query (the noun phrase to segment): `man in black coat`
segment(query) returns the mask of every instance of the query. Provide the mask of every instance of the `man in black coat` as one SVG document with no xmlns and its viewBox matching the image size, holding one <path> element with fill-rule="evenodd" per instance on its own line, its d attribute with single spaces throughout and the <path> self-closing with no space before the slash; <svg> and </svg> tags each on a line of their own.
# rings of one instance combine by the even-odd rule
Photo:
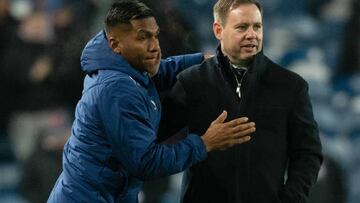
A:
<svg viewBox="0 0 360 203">
<path fill-rule="evenodd" d="M 263 27 L 262 22 L 262 9 L 260 4 L 254 0 L 219 0 L 214 7 L 215 20 L 213 25 L 214 33 L 220 44 L 215 57 L 206 60 L 201 64 L 184 71 L 178 76 L 178 80 L 170 94 L 164 131 L 177 131 L 184 126 L 192 133 L 203 134 L 215 116 L 224 110 L 228 111 L 228 119 L 240 117 L 245 117 L 256 123 L 256 132 L 252 134 L 250 142 L 223 151 L 211 152 L 206 160 L 192 167 L 184 173 L 184 178 L 182 196 L 182 202 L 188 203 L 192 202 L 251 203 L 294 203 L 307 202 L 310 190 L 316 181 L 318 173 L 322 160 L 321 145 L 318 134 L 318 128 L 313 116 L 311 103 L 309 97 L 307 83 L 298 75 L 282 68 L 263 55 L 262 50 Z"/>
</svg>

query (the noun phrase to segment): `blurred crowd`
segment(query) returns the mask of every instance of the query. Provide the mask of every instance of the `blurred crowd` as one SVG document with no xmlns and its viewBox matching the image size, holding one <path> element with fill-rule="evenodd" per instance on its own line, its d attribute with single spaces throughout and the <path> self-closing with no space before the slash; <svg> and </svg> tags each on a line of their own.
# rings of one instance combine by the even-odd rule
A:
<svg viewBox="0 0 360 203">
<path fill-rule="evenodd" d="M 45 202 L 49 192 L 61 168 L 61 158 L 62 148 L 70 132 L 71 116 L 77 101 L 81 94 L 83 76 L 79 64 L 79 55 L 88 38 L 90 23 L 92 17 L 91 13 L 95 11 L 96 3 L 89 1 L 65 1 L 55 0 L 51 1 L 41 0 L 28 1 L 20 0 L 0 0 L 0 27 L 1 38 L 0 59 L 1 63 L 0 72 L 0 87 L 2 94 L 0 105 L 0 141 L 1 145 L 0 152 L 0 202 Z"/>
<path fill-rule="evenodd" d="M 103 17 L 113 0 L 0 0 L 0 91 L 2 95 L 0 101 L 0 203 L 37 203 L 45 202 L 61 169 L 61 158 L 62 148 L 69 135 L 75 105 L 81 94 L 83 78 L 79 60 L 82 49 L 88 40 L 103 27 Z M 311 203 L 353 203 L 360 202 L 360 36 L 360 0 L 309 0 L 299 1 L 259 0 L 264 6 L 264 53 L 275 61 L 303 76 L 309 83 L 315 117 L 319 124 L 324 153 L 326 158 L 319 175 L 319 179 L 311 195 Z M 158 23 L 161 29 L 160 40 L 163 56 L 201 51 L 205 53 L 213 53 L 217 44 L 212 31 L 212 6 L 217 0 L 143 0 L 156 14 Z M 181 173 L 167 178 L 146 183 L 141 198 L 146 203 L 168 203 L 177 202 L 181 180 Z"/>
</svg>

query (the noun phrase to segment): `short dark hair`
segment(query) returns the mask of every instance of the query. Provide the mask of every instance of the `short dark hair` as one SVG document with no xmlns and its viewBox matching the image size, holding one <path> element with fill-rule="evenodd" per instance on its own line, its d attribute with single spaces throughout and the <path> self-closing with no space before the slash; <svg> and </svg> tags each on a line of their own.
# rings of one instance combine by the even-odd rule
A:
<svg viewBox="0 0 360 203">
<path fill-rule="evenodd" d="M 215 21 L 218 21 L 221 25 L 225 25 L 226 23 L 227 17 L 229 13 L 231 10 L 236 8 L 241 5 L 246 4 L 252 4 L 256 5 L 262 15 L 262 13 L 263 10 L 261 5 L 258 1 L 254 0 L 218 0 L 213 9 L 214 17 Z"/>
<path fill-rule="evenodd" d="M 137 19 L 141 19 L 150 17 L 154 17 L 153 11 L 143 3 L 137 0 L 120 0 L 115 2 L 114 2 L 111 7 L 107 14 L 105 21 L 105 25 L 107 29 L 111 27 L 117 26 L 119 24 L 129 24 L 131 20 Z"/>
</svg>

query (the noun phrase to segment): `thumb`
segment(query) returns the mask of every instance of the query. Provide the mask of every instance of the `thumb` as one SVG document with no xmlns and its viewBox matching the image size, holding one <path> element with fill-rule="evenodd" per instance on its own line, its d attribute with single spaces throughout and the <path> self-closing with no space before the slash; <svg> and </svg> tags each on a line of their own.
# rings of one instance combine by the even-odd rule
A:
<svg viewBox="0 0 360 203">
<path fill-rule="evenodd" d="M 224 110 L 211 124 L 211 125 L 215 124 L 222 123 L 226 120 L 227 116 L 227 111 Z"/>
</svg>

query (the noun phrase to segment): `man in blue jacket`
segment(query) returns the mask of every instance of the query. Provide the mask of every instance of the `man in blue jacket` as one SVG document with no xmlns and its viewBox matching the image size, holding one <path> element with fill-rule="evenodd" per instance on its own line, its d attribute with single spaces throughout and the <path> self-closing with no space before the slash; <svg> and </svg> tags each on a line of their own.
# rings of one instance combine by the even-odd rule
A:
<svg viewBox="0 0 360 203">
<path fill-rule="evenodd" d="M 177 144 L 158 144 L 156 136 L 160 120 L 161 110 L 157 89 L 163 90 L 171 87 L 178 72 L 194 64 L 200 63 L 204 57 L 200 54 L 172 57 L 162 61 L 158 38 L 159 30 L 152 12 L 146 5 L 135 0 L 114 2 L 106 18 L 106 29 L 93 38 L 86 46 L 81 57 L 82 68 L 86 73 L 82 98 L 78 102 L 71 136 L 65 146 L 63 154 L 63 170 L 47 202 L 59 202 L 63 203 L 72 202 L 139 202 L 137 197 L 144 180 L 162 177 L 177 173 L 205 159 L 209 151 L 224 149 L 250 140 L 249 134 L 255 131 L 254 122 L 248 122 L 246 118 L 240 118 L 225 122 L 227 115 L 225 111 L 214 121 L 202 137 L 195 134 L 190 134 Z"/>
</svg>

